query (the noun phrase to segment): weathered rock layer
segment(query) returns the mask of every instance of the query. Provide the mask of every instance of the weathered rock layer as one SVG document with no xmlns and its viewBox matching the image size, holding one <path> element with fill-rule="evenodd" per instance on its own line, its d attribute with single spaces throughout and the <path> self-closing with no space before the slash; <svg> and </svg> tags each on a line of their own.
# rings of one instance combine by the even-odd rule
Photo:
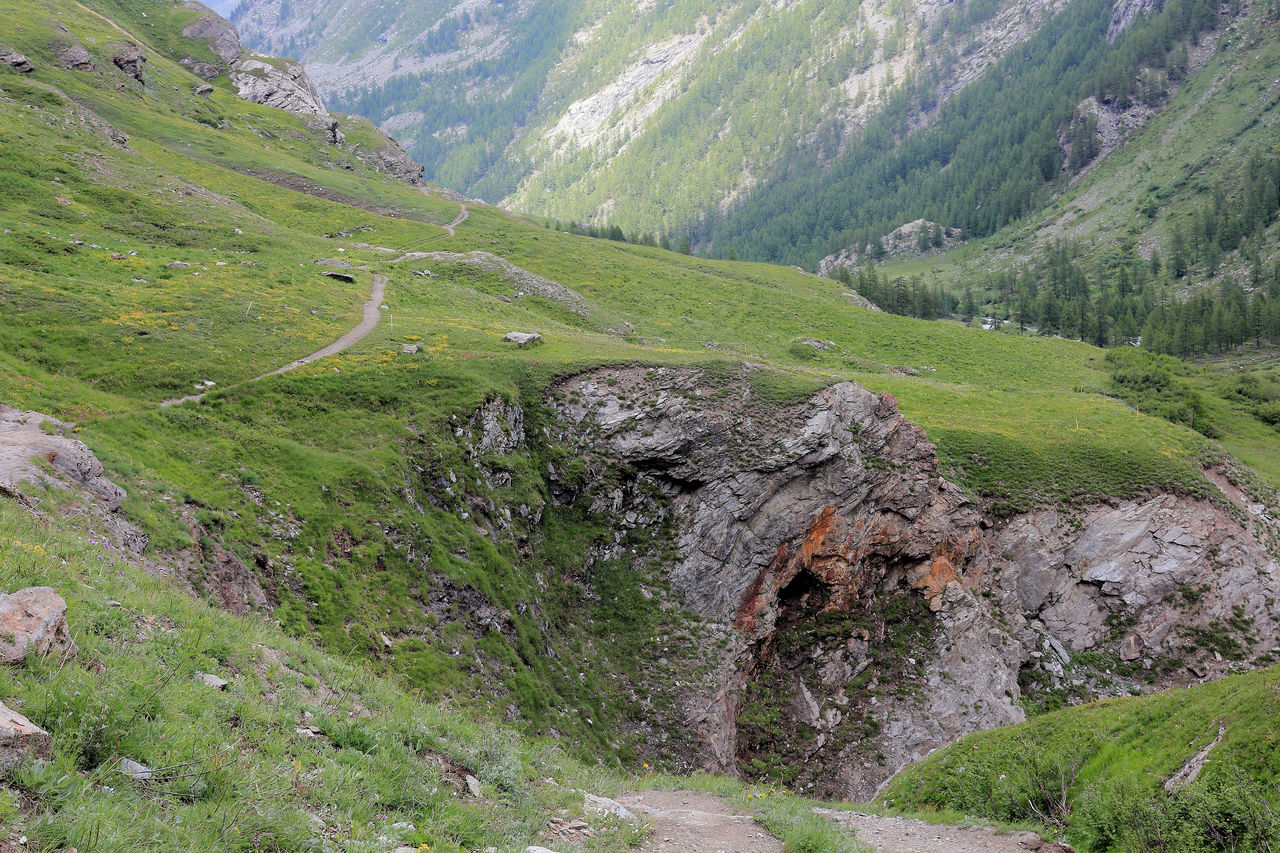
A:
<svg viewBox="0 0 1280 853">
<path fill-rule="evenodd" d="M 563 382 L 552 394 L 563 441 L 576 446 L 593 470 L 615 473 L 570 481 L 552 476 L 551 493 L 566 504 L 590 490 L 593 510 L 615 516 L 621 529 L 675 521 L 677 557 L 662 569 L 680 603 L 734 638 L 719 654 L 716 683 L 691 685 L 684 699 L 686 722 L 697 730 L 706 767 L 776 778 L 832 796 L 867 797 L 898 768 L 967 733 L 1024 719 L 1023 705 L 1137 692 L 1214 676 L 1268 657 L 1278 634 L 1270 603 L 1280 597 L 1276 563 L 1225 503 L 1166 494 L 1111 506 L 1040 512 L 997 524 L 940 473 L 935 447 L 897 412 L 895 399 L 843 382 L 789 406 L 767 401 L 749 372 L 728 376 L 695 370 L 623 368 L 595 372 Z"/>
</svg>

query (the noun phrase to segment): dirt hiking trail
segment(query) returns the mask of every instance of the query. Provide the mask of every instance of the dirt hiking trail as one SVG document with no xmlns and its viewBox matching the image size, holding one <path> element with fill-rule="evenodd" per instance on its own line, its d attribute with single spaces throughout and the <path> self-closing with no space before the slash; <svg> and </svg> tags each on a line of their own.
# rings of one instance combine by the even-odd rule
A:
<svg viewBox="0 0 1280 853">
<path fill-rule="evenodd" d="M 830 818 L 841 826 L 854 830 L 858 841 L 878 853 L 1026 853 L 1033 850 L 1042 853 L 1068 853 L 1072 848 L 1054 842 L 1042 840 L 1037 834 L 1029 832 L 1017 832 L 1006 835 L 998 834 L 989 827 L 961 827 L 929 824 L 922 821 L 826 809 L 815 809 L 815 812 Z"/>
<path fill-rule="evenodd" d="M 255 382 L 268 377 L 285 373 L 310 363 L 339 353 L 362 341 L 377 327 L 381 318 L 380 306 L 384 297 L 387 281 L 385 276 L 373 274 L 371 295 L 364 305 L 362 319 L 357 325 L 330 344 L 319 350 L 269 372 L 252 378 L 247 382 Z M 186 402 L 198 402 L 211 392 L 203 392 L 163 401 L 160 406 L 169 406 Z"/>
<path fill-rule="evenodd" d="M 652 790 L 624 795 L 617 800 L 638 816 L 653 823 L 654 832 L 639 849 L 645 853 L 781 853 L 784 845 L 757 823 L 751 815 L 741 813 L 718 797 L 686 791 L 666 791 Z"/>
</svg>

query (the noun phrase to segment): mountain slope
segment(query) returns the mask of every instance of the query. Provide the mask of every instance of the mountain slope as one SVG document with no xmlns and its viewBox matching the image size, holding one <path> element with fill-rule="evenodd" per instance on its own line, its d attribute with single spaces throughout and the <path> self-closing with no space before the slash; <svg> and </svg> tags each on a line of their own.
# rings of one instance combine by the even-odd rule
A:
<svg viewBox="0 0 1280 853">
<path fill-rule="evenodd" d="M 721 2 L 712 7 L 683 0 L 653 4 L 564 4 L 551 0 L 473 9 L 469 4 L 400 4 L 374 6 L 334 2 L 301 12 L 275 0 L 246 3 L 236 17 L 251 44 L 297 55 L 344 108 L 371 117 L 427 164 L 429 178 L 489 198 L 506 198 L 518 209 L 568 220 L 616 221 L 630 232 L 684 233 L 717 206 L 724 209 L 787 169 L 797 148 L 827 162 L 911 80 L 929 81 L 938 102 L 944 100 L 1034 33 L 1058 5 L 973 2 L 961 8 L 939 3 Z"/>
<path fill-rule="evenodd" d="M 578 757 L 610 767 L 714 768 L 848 797 L 868 793 L 900 766 L 953 738 L 1057 704 L 1181 684 L 1259 665 L 1275 645 L 1277 621 L 1264 605 L 1277 576 L 1267 549 L 1277 501 L 1201 434 L 1134 410 L 1104 392 L 1111 370 L 1103 352 L 1080 342 L 1001 335 L 872 311 L 839 283 L 789 268 L 711 260 L 553 231 L 501 210 L 392 178 L 368 154 L 378 137 L 342 115 L 323 122 L 244 100 L 227 66 L 207 80 L 181 61 L 209 48 L 203 35 L 180 35 L 204 12 L 159 1 L 90 10 L 69 0 L 32 24 L 28 7 L 10 0 L 0 34 L 33 68 L 0 67 L 0 172 L 3 176 L 0 381 L 8 404 L 65 418 L 127 491 L 120 517 L 149 538 L 143 554 L 222 608 L 258 612 L 329 652 L 352 656 L 470 714 L 501 717 L 524 732 L 562 738 Z M 272 374 L 356 327 L 374 286 L 385 286 L 376 327 L 354 347 L 279 375 Z M 1207 588 L 1198 607 L 1185 606 L 1180 587 Z M 1150 527 L 1184 528 L 1173 538 L 1145 537 Z M 505 338 L 512 331 L 542 335 L 526 347 Z"/>
</svg>

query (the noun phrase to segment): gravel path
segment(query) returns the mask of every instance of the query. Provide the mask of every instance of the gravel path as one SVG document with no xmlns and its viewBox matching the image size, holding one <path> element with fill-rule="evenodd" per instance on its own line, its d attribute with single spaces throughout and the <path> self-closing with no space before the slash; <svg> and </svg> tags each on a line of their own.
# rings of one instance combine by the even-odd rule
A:
<svg viewBox="0 0 1280 853">
<path fill-rule="evenodd" d="M 782 853 L 783 844 L 757 824 L 751 815 L 738 812 L 721 798 L 687 791 L 662 791 L 652 790 L 624 795 L 617 800 L 640 817 L 653 823 L 655 831 L 639 849 L 645 853 Z"/>
<path fill-rule="evenodd" d="M 1065 853 L 1069 848 L 1053 842 L 1042 841 L 1038 835 L 1028 832 L 1016 832 L 1012 834 L 998 834 L 989 827 L 960 827 L 929 824 L 921 821 L 826 809 L 814 809 L 819 813 L 856 832 L 856 839 L 878 853 L 1026 853 L 1033 850 L 1042 853 Z"/>
<path fill-rule="evenodd" d="M 461 204 L 459 213 L 455 219 L 448 224 L 443 226 L 448 232 L 450 237 L 455 236 L 455 228 L 460 225 L 469 217 L 469 213 L 466 204 Z"/>
<path fill-rule="evenodd" d="M 364 305 L 362 319 L 357 325 L 328 346 L 267 373 L 255 377 L 249 381 L 254 382 L 268 377 L 285 373 L 318 360 L 340 353 L 366 338 L 377 326 L 381 318 L 380 306 L 384 297 L 387 280 L 385 276 L 374 274 L 372 278 L 372 288 L 370 296 Z M 198 402 L 210 392 L 200 393 L 162 401 L 161 406 L 169 406 L 186 402 Z"/>
</svg>

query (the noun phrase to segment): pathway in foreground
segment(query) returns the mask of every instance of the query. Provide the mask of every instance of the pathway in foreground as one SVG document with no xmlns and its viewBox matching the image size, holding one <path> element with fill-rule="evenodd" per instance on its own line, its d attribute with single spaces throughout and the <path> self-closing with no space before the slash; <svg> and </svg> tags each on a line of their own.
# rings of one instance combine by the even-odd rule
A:
<svg viewBox="0 0 1280 853">
<path fill-rule="evenodd" d="M 384 297 L 387 280 L 385 276 L 373 274 L 371 295 L 364 305 L 362 319 L 357 325 L 328 346 L 267 373 L 255 377 L 249 381 L 254 382 L 268 377 L 285 373 L 320 359 L 340 353 L 366 338 L 377 326 L 381 318 L 380 306 Z M 161 406 L 168 406 L 186 402 L 195 402 L 200 400 L 210 392 L 206 391 L 200 393 L 162 401 Z"/>
<path fill-rule="evenodd" d="M 817 812 L 834 820 L 842 826 L 855 830 L 857 840 L 878 853 L 1026 853 L 1033 850 L 1042 853 L 1059 853 L 1068 849 L 1056 843 L 1042 840 L 1035 833 L 1026 832 L 1002 835 L 987 827 L 960 827 L 928 824 L 922 821 L 817 808 Z"/>
<path fill-rule="evenodd" d="M 654 823 L 654 832 L 639 849 L 647 853 L 782 853 L 783 844 L 763 829 L 750 814 L 742 814 L 718 797 L 686 791 L 666 791 L 652 790 L 622 796 L 618 801 L 639 816 Z"/>
</svg>

